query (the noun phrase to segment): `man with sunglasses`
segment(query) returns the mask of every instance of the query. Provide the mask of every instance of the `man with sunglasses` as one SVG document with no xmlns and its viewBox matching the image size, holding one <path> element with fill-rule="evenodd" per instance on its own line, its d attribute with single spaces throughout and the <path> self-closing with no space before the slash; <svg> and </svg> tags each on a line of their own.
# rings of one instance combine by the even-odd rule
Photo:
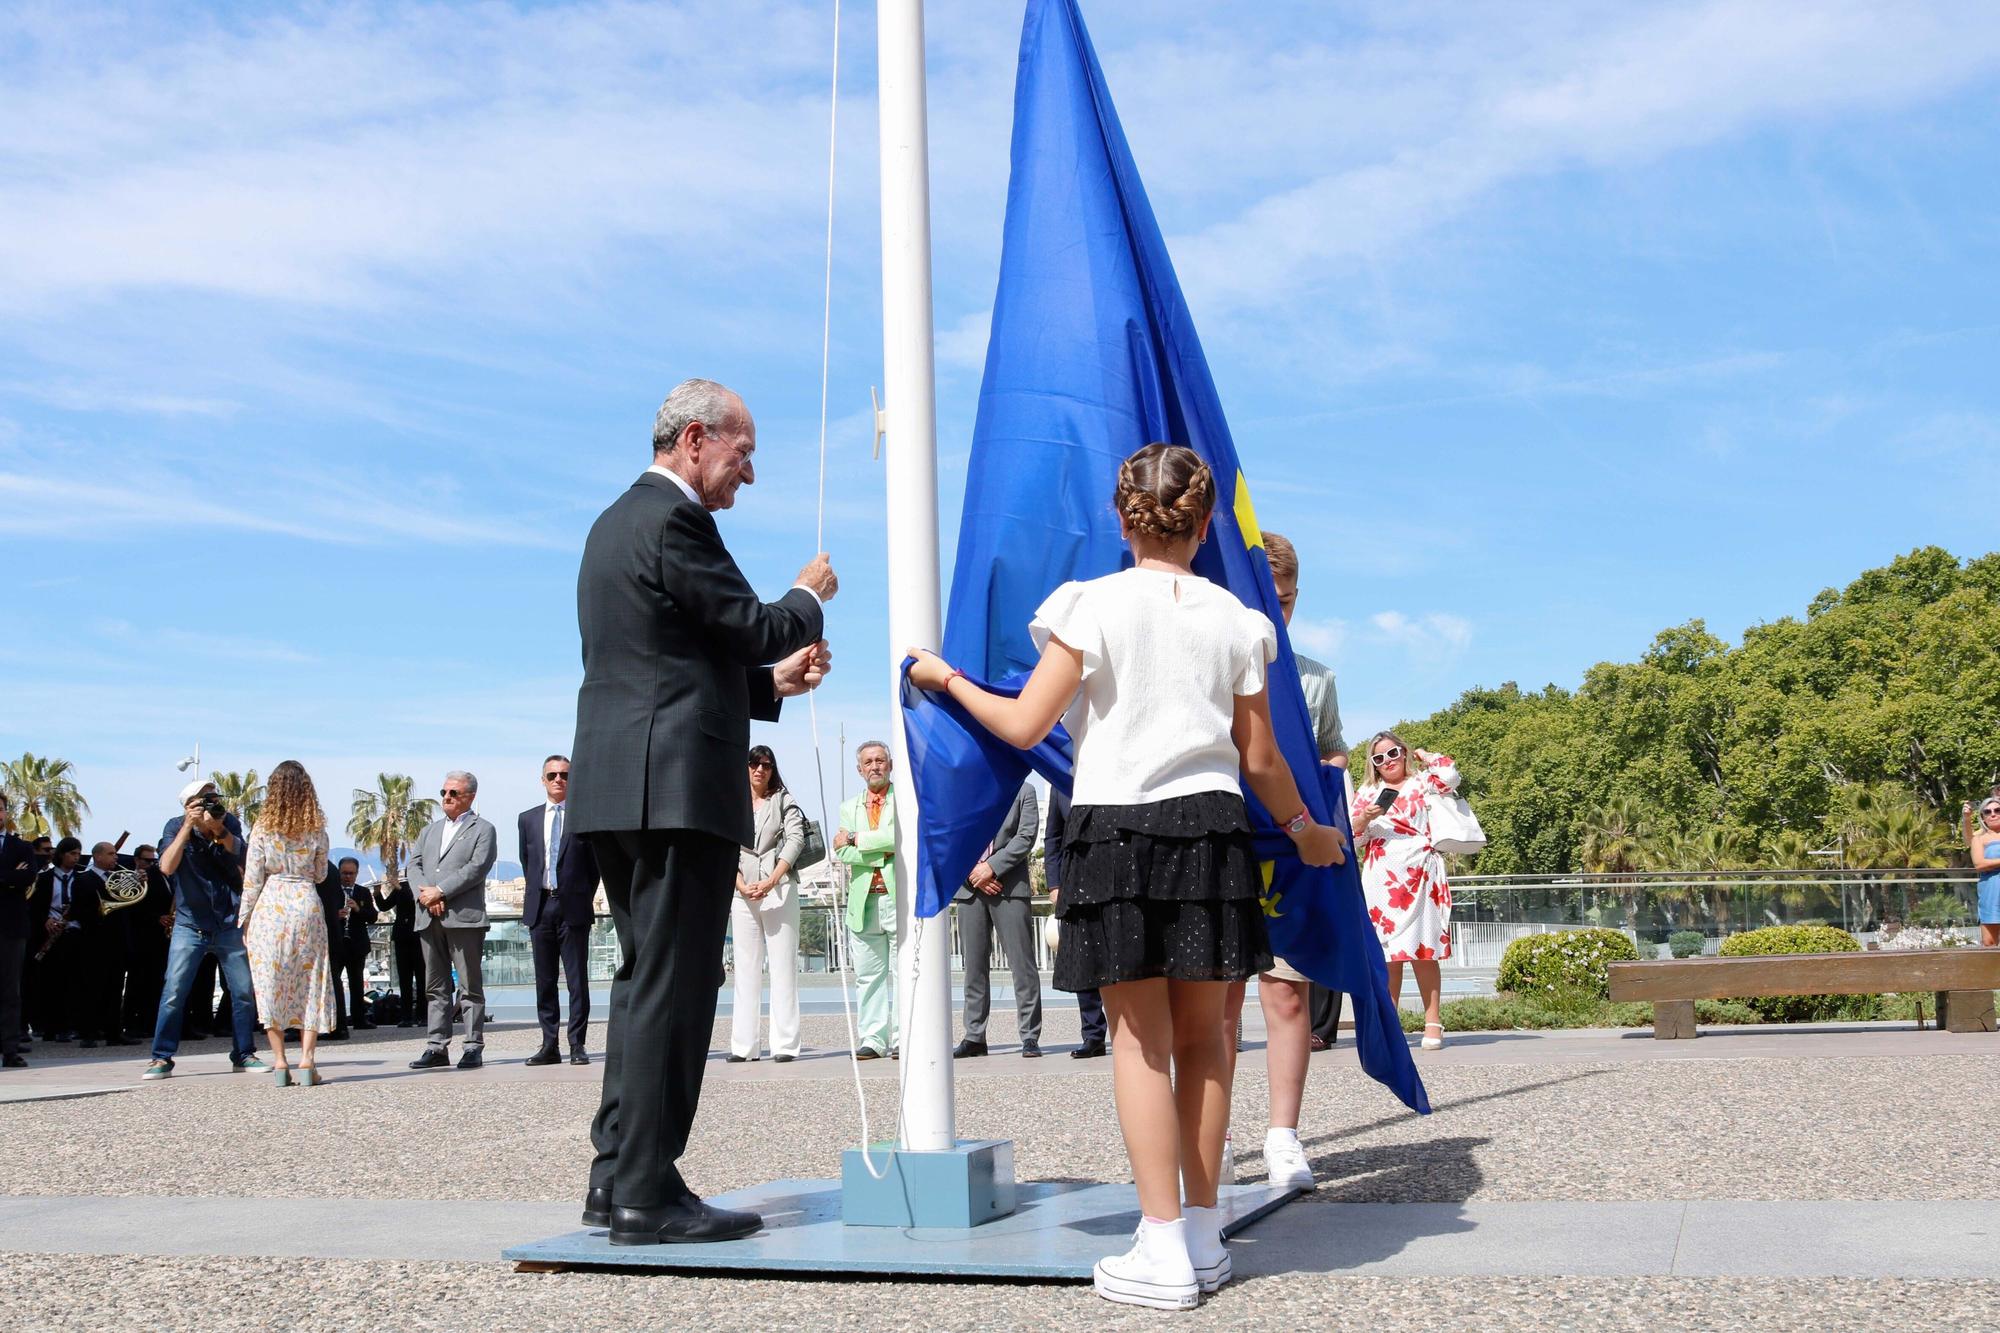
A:
<svg viewBox="0 0 2000 1333">
<path fill-rule="evenodd" d="M 542 1032 L 542 1048 L 525 1062 L 535 1067 L 559 1063 L 558 1034 L 560 1011 L 557 987 L 558 966 L 567 980 L 569 1000 L 568 1041 L 571 1065 L 587 1065 L 586 1038 L 590 1012 L 588 969 L 589 938 L 594 921 L 593 903 L 599 880 L 595 857 L 586 839 L 570 837 L 566 825 L 571 763 L 565 755 L 552 755 L 543 761 L 541 778 L 547 800 L 518 815 L 519 857 L 524 870 L 523 924 L 530 934 L 538 1016 Z"/>
<path fill-rule="evenodd" d="M 472 1070 L 482 1066 L 485 1011 L 481 964 L 487 926 L 485 882 L 498 857 L 495 828 L 471 809 L 479 787 L 475 776 L 466 771 L 448 772 L 440 789 L 443 817 L 420 833 L 410 857 L 407 879 L 415 892 L 429 1003 L 429 1026 L 426 1050 L 408 1067 L 423 1070 L 449 1067 L 449 1043 L 455 1027 L 452 979 L 455 971 L 467 1029 L 458 1068 Z"/>
</svg>

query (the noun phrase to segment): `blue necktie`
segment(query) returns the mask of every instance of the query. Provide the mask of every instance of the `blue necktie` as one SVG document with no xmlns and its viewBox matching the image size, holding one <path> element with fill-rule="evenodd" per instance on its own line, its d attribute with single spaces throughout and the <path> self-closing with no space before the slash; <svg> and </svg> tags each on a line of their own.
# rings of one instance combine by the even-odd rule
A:
<svg viewBox="0 0 2000 1333">
<path fill-rule="evenodd" d="M 557 886 L 557 861 L 562 838 L 564 808 L 560 804 L 554 807 L 547 859 L 546 872 L 546 887 L 550 893 L 554 893 Z"/>
</svg>

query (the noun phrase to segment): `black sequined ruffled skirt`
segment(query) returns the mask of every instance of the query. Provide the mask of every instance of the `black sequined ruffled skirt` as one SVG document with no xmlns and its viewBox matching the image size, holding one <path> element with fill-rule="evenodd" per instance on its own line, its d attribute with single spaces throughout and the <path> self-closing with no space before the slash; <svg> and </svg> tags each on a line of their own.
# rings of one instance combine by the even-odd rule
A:
<svg viewBox="0 0 2000 1333">
<path fill-rule="evenodd" d="M 1242 798 L 1234 793 L 1208 792 L 1137 806 L 1080 805 L 1073 809 L 1066 826 L 1066 848 L 1058 910 L 1060 933 L 1053 983 L 1060 990 L 1076 991 L 1156 977 L 1188 981 L 1240 981 L 1268 969 L 1273 963 L 1260 898 L 1261 878 L 1252 847 L 1251 828 Z"/>
</svg>

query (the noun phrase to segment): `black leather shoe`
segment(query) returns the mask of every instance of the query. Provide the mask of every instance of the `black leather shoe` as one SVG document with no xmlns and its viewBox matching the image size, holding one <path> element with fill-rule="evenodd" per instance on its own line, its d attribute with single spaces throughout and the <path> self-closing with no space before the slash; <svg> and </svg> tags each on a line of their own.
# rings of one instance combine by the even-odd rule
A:
<svg viewBox="0 0 2000 1333">
<path fill-rule="evenodd" d="M 580 1221 L 587 1227 L 608 1228 L 611 1224 L 612 1201 L 610 1188 L 592 1187 L 588 1188 Z"/>
<path fill-rule="evenodd" d="M 23 1068 L 28 1067 L 28 1060 L 18 1055 L 9 1055 L 0 1060 L 0 1067 L 11 1068 Z"/>
<path fill-rule="evenodd" d="M 986 1042 L 965 1037 L 954 1049 L 953 1054 L 954 1059 L 984 1056 L 988 1054 L 988 1047 Z"/>
<path fill-rule="evenodd" d="M 469 1070 L 482 1068 L 483 1063 L 483 1057 L 481 1052 L 476 1050 L 468 1050 L 463 1052 L 457 1066 L 461 1070 Z"/>
<path fill-rule="evenodd" d="M 326 1041 L 345 1041 L 350 1040 L 350 1029 L 342 1027 L 331 1032 L 323 1034 L 320 1039 Z"/>
<path fill-rule="evenodd" d="M 614 1206 L 611 1211 L 609 1240 L 612 1245 L 632 1246 L 668 1243 L 708 1243 L 737 1239 L 754 1234 L 762 1227 L 762 1218 L 754 1213 L 716 1208 L 691 1198 L 682 1202 L 655 1208 L 637 1209 Z"/>
<path fill-rule="evenodd" d="M 1086 1041 L 1070 1053 L 1072 1059 L 1083 1059 L 1100 1057 L 1106 1054 L 1105 1044 L 1100 1041 Z"/>
<path fill-rule="evenodd" d="M 525 1060 L 525 1064 L 531 1066 L 545 1066 L 559 1063 L 561 1058 L 558 1049 L 552 1046 L 542 1048 L 536 1053 Z"/>
<path fill-rule="evenodd" d="M 1020 1054 L 1022 1058 L 1040 1058 L 1042 1054 L 1038 1040 L 1032 1039 L 1024 1039 L 1021 1046 Z"/>
<path fill-rule="evenodd" d="M 447 1052 L 439 1048 L 428 1048 L 416 1059 L 410 1062 L 408 1067 L 414 1070 L 449 1068 L 450 1060 Z"/>
<path fill-rule="evenodd" d="M 868 1061 L 881 1058 L 883 1053 L 869 1046 L 862 1046 L 855 1054 L 855 1060 Z"/>
<path fill-rule="evenodd" d="M 796 1057 L 789 1054 L 778 1054 L 773 1057 L 773 1063 L 788 1063 L 794 1061 Z"/>
<path fill-rule="evenodd" d="M 726 1057 L 726 1063 L 742 1063 L 747 1062 L 753 1057 L 747 1057 L 732 1053 Z"/>
<path fill-rule="evenodd" d="M 572 1051 L 569 1057 L 569 1063 L 574 1066 L 588 1066 L 591 1062 L 590 1058 L 585 1051 L 580 1049 Z"/>
</svg>

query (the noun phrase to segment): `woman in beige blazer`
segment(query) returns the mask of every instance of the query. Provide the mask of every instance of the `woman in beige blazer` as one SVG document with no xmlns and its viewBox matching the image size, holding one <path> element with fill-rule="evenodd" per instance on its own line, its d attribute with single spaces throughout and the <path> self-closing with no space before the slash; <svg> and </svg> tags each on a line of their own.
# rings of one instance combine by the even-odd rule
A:
<svg viewBox="0 0 2000 1333">
<path fill-rule="evenodd" d="M 800 1015 L 798 993 L 799 902 L 795 866 L 806 841 L 806 818 L 783 784 L 771 748 L 759 745 L 749 750 L 748 773 L 753 805 L 753 845 L 740 849 L 732 922 L 734 989 L 730 1063 L 760 1058 L 759 1027 L 763 970 L 768 957 L 770 977 L 770 1048 L 775 1062 L 790 1062 L 800 1051 Z"/>
</svg>

